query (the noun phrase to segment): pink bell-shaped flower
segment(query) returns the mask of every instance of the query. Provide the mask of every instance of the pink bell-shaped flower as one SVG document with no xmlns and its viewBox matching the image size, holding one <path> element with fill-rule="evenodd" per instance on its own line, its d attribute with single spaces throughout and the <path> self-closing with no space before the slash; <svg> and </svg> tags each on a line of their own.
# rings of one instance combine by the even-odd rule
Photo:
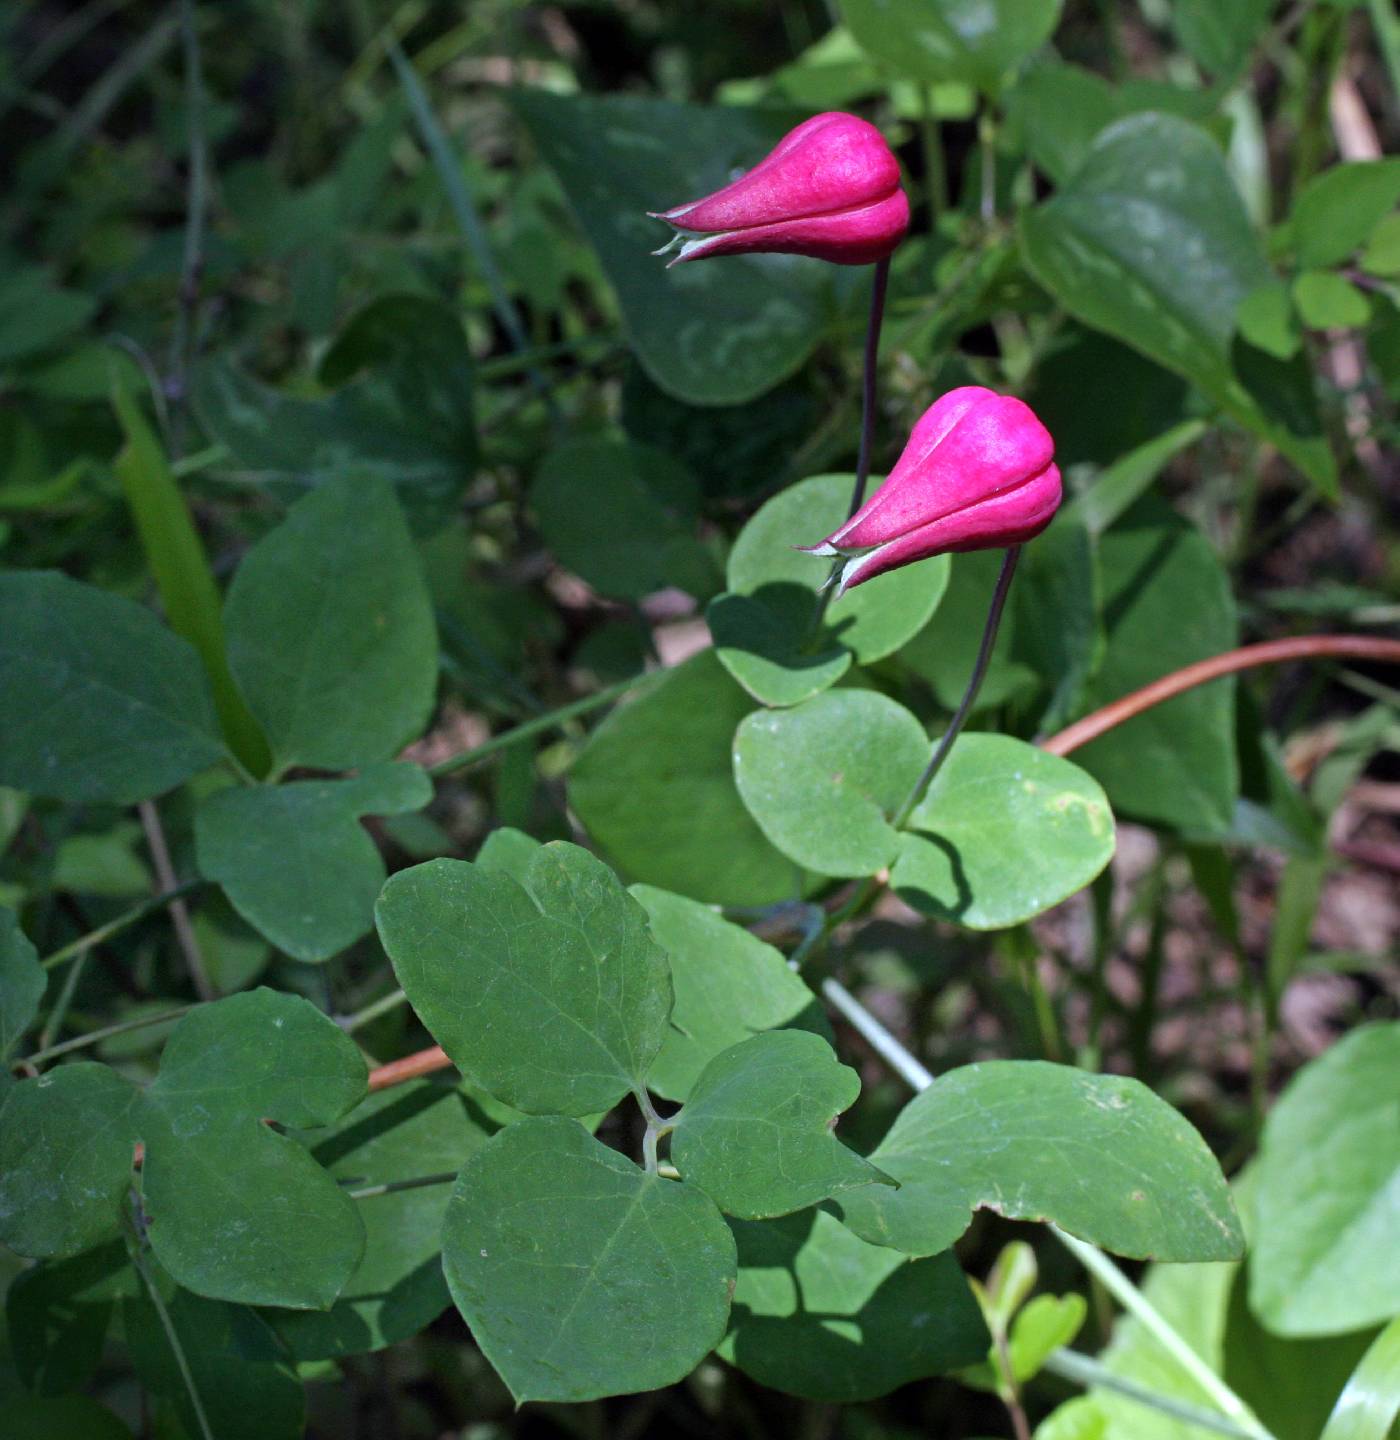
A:
<svg viewBox="0 0 1400 1440">
<path fill-rule="evenodd" d="M 865 120 L 840 112 L 823 112 L 793 129 L 764 160 L 734 182 L 702 199 L 651 215 L 672 224 L 678 233 L 657 254 L 681 245 L 670 265 L 706 257 L 755 252 L 795 253 L 840 264 L 861 265 L 887 258 L 903 238 L 909 223 L 909 202 L 901 187 L 899 164 L 879 131 Z"/>
<path fill-rule="evenodd" d="M 939 554 L 1019 545 L 1041 532 L 1052 519 L 1062 499 L 1061 475 L 1053 461 L 1054 443 L 1046 428 L 1024 402 L 975 385 L 954 390 L 937 400 L 918 421 L 901 456 L 886 480 L 854 516 L 819 545 L 802 548 L 815 555 L 845 557 L 837 594 L 895 568 Z"/>
</svg>

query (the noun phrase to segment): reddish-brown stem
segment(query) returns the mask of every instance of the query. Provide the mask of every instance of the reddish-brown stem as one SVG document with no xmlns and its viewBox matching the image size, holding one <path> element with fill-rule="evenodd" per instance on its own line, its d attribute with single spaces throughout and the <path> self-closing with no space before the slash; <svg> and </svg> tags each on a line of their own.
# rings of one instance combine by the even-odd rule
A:
<svg viewBox="0 0 1400 1440">
<path fill-rule="evenodd" d="M 1094 712 L 1043 742 L 1041 748 L 1055 755 L 1066 755 L 1149 709 L 1212 680 L 1253 667 L 1302 659 L 1333 658 L 1365 659 L 1400 664 L 1400 640 L 1354 635 L 1322 635 L 1296 637 L 1245 646 L 1182 668 Z M 440 1047 L 432 1047 L 374 1069 L 369 1076 L 369 1089 L 375 1092 L 447 1067 L 452 1063 Z"/>
<path fill-rule="evenodd" d="M 441 1047 L 434 1046 L 380 1066 L 371 1071 L 367 1086 L 372 1093 L 448 1067 L 452 1063 Z"/>
<path fill-rule="evenodd" d="M 1212 680 L 1253 667 L 1299 659 L 1334 658 L 1367 659 L 1400 664 L 1400 640 L 1354 635 L 1322 635 L 1297 637 L 1254 644 L 1203 660 L 1171 673 L 1081 719 L 1042 743 L 1042 748 L 1055 755 L 1066 755 L 1149 709 Z"/>
</svg>

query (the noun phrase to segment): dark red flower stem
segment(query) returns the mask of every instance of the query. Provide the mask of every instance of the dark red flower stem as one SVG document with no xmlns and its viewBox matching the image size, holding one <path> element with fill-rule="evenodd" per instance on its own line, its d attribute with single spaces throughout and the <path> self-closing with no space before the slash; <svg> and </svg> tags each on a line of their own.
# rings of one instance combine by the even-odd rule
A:
<svg viewBox="0 0 1400 1440">
<path fill-rule="evenodd" d="M 862 398 L 862 417 L 856 477 L 847 517 L 851 519 L 863 504 L 872 453 L 876 406 L 878 355 L 889 276 L 890 258 L 886 257 L 875 263 L 865 343 Z"/>
<path fill-rule="evenodd" d="M 941 769 L 972 710 L 988 669 L 1004 609 L 1022 547 L 1018 545 L 1007 548 L 997 580 L 973 671 L 956 713 L 937 745 L 927 766 L 891 823 L 896 830 L 902 829 Z"/>
</svg>

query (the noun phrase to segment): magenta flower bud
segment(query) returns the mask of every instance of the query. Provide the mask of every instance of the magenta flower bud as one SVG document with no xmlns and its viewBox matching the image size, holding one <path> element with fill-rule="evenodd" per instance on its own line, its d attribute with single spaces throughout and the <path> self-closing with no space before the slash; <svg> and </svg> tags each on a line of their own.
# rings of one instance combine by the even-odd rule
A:
<svg viewBox="0 0 1400 1440">
<path fill-rule="evenodd" d="M 818 545 L 802 548 L 815 555 L 845 557 L 837 594 L 895 568 L 939 554 L 1019 545 L 1041 532 L 1053 518 L 1062 498 L 1061 475 L 1053 460 L 1054 440 L 1030 408 L 1023 401 L 972 385 L 946 393 L 923 414 L 893 470 L 871 498 L 847 523 Z"/>
<path fill-rule="evenodd" d="M 904 236 L 909 222 L 909 203 L 901 187 L 899 164 L 878 130 L 860 118 L 840 112 L 826 112 L 798 125 L 755 167 L 729 185 L 704 198 L 664 212 L 647 212 L 673 225 L 678 233 L 656 254 L 681 246 L 671 265 L 712 256 L 757 252 L 794 253 L 849 266 L 870 263 L 889 256 Z"/>
</svg>

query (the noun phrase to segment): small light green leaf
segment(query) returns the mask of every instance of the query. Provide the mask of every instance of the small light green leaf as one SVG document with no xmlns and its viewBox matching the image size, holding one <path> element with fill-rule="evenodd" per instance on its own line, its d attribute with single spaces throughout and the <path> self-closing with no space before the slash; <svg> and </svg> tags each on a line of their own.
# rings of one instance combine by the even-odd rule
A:
<svg viewBox="0 0 1400 1440">
<path fill-rule="evenodd" d="M 1271 279 L 1255 287 L 1240 302 L 1237 319 L 1240 334 L 1252 345 L 1280 360 L 1291 360 L 1302 347 L 1303 337 L 1288 286 L 1281 280 Z"/>
<path fill-rule="evenodd" d="M 841 0 L 841 12 L 847 26 L 866 51 L 901 74 L 924 82 L 961 81 L 995 94 L 1011 71 L 1032 55 L 1053 33 L 1060 18 L 1062 0 Z"/>
<path fill-rule="evenodd" d="M 1372 1344 L 1348 1382 L 1329 1419 L 1320 1440 L 1386 1440 L 1400 1412 L 1400 1319 L 1392 1321 Z"/>
<path fill-rule="evenodd" d="M 570 771 L 569 805 L 601 849 L 628 877 L 716 904 L 760 905 L 798 897 L 802 881 L 800 870 L 768 842 L 736 792 L 730 752 L 736 726 L 753 709 L 753 702 L 724 670 L 712 651 L 705 651 L 660 676 L 631 702 L 618 706 L 596 730 Z"/>
<path fill-rule="evenodd" d="M 929 791 L 910 817 L 910 827 L 922 833 L 903 837 L 890 881 L 900 897 L 920 910 L 979 931 L 1016 925 L 1057 904 L 1090 883 L 1110 861 L 1115 847 L 1114 819 L 1100 785 L 1075 765 L 1009 736 L 972 733 L 959 737 Z"/>
<path fill-rule="evenodd" d="M 286 954 L 308 963 L 328 960 L 372 929 L 374 904 L 386 877 L 384 863 L 374 842 L 359 821 L 361 816 L 403 813 L 422 809 L 432 798 L 431 781 L 416 765 L 390 763 L 367 766 L 357 778 L 292 782 L 279 785 L 234 787 L 215 792 L 200 804 L 194 821 L 200 873 L 220 884 L 237 912 Z"/>
<path fill-rule="evenodd" d="M 506 1127 L 467 1161 L 452 1194 L 443 1230 L 444 1267 L 451 1293 L 480 1347 L 517 1399 L 574 1402 L 671 1385 L 689 1373 L 724 1334 L 736 1269 L 734 1240 L 711 1201 L 693 1188 L 646 1173 L 590 1136 L 575 1120 L 533 1117 Z"/>
<path fill-rule="evenodd" d="M 1269 1329 L 1283 1336 L 1332 1336 L 1386 1320 L 1400 1310 L 1400 1267 L 1392 1241 L 1400 1212 L 1400 1023 L 1356 1029 L 1298 1073 L 1267 1118 L 1254 1177 L 1255 1235 L 1250 1270 L 1250 1306 Z"/>
<path fill-rule="evenodd" d="M 7 1058 L 36 1016 L 47 986 L 47 976 L 39 963 L 36 950 L 20 928 L 18 918 L 13 911 L 0 906 L 0 1063 Z"/>
<path fill-rule="evenodd" d="M 578 846 L 554 841 L 531 857 L 522 879 L 463 861 L 436 860 L 396 873 L 385 886 L 376 910 L 380 936 L 411 1004 L 466 1078 L 527 1113 L 585 1115 L 609 1109 L 627 1092 L 640 1087 L 665 1035 L 672 997 L 667 958 L 648 933 L 646 913 L 604 864 Z"/>
<path fill-rule="evenodd" d="M 285 1348 L 258 1314 L 247 1307 L 205 1298 L 176 1287 L 157 1271 L 169 1319 L 178 1337 L 203 1410 L 216 1440 L 299 1440 L 305 1428 L 305 1393 Z M 196 1437 L 202 1433 L 183 1373 L 170 1345 L 163 1323 L 145 1291 L 122 1303 L 122 1316 L 132 1364 L 143 1386 L 174 1405 L 185 1434 Z"/>
<path fill-rule="evenodd" d="M 629 441 L 605 439 L 572 440 L 549 453 L 541 463 L 529 493 L 545 540 L 562 564 L 604 595 L 635 600 L 670 585 L 703 599 L 719 584 L 716 564 L 695 533 L 699 498 L 697 482 L 667 451 Z"/>
<path fill-rule="evenodd" d="M 301 765 L 334 770 L 353 768 L 390 757 L 421 732 L 432 708 L 437 674 L 436 631 L 427 589 L 409 533 L 390 488 L 381 481 L 353 477 L 325 482 L 293 506 L 282 523 L 249 552 L 236 573 L 225 610 L 229 664 L 244 695 L 267 734 L 279 767 Z"/>
<path fill-rule="evenodd" d="M 754 399 L 799 369 L 824 331 L 837 278 L 829 267 L 797 257 L 754 255 L 724 258 L 723 263 L 692 263 L 667 271 L 664 260 L 648 254 L 669 239 L 669 228 L 646 215 L 708 194 L 729 182 L 737 169 L 751 168 L 802 116 L 798 113 L 749 107 L 682 105 L 630 96 L 589 97 L 552 95 L 539 88 L 512 92 L 511 101 L 561 185 L 617 296 L 632 347 L 649 376 L 664 390 L 691 405 L 737 405 Z"/>
<path fill-rule="evenodd" d="M 300 1361 L 338 1357 L 378 1350 L 419 1333 L 451 1303 L 440 1263 L 440 1235 L 451 1187 L 446 1183 L 359 1198 L 355 1202 L 366 1232 L 365 1254 L 335 1304 L 326 1312 L 267 1310 L 262 1315 Z M 456 1085 L 435 1077 L 371 1094 L 329 1133 L 305 1136 L 314 1158 L 349 1191 L 456 1170 L 495 1130 Z"/>
<path fill-rule="evenodd" d="M 918 720 L 900 705 L 877 692 L 858 690 L 827 691 L 790 710 L 756 712 L 740 725 L 734 740 L 734 773 L 741 797 L 770 840 L 797 863 L 821 874 L 840 876 L 872 875 L 894 861 L 900 839 L 889 819 L 905 800 L 930 754 L 930 744 Z"/>
<path fill-rule="evenodd" d="M 1147 497 L 1100 538 L 1098 558 L 1107 643 L 1102 661 L 1085 688 L 1080 708 L 1088 712 L 1117 699 L 1180 667 L 1231 649 L 1238 641 L 1238 625 L 1229 580 L 1212 546 L 1194 527 L 1153 497 Z M 1235 737 L 1234 684 L 1228 677 L 1154 707 L 1076 751 L 1074 761 L 1102 784 L 1116 814 L 1203 835 L 1226 831 L 1233 823 L 1240 783 Z"/>
<path fill-rule="evenodd" d="M 668 952 L 675 997 L 667 1035 L 647 1077 L 647 1088 L 668 1099 L 684 1102 L 705 1065 L 719 1053 L 757 1033 L 789 1026 L 832 1038 L 821 1003 L 777 949 L 696 901 L 640 884 L 630 891 L 647 912 L 653 937 Z M 485 863 L 485 849 L 477 862 Z"/>
<path fill-rule="evenodd" d="M 840 526 L 847 514 L 853 483 L 852 476 L 833 474 L 809 478 L 771 498 L 746 524 L 730 554 L 727 577 L 729 592 L 712 603 L 707 615 L 720 660 L 751 695 L 769 705 L 793 705 L 834 684 L 853 661 L 867 664 L 891 654 L 925 626 L 942 597 L 950 570 L 947 556 L 897 571 L 857 588 L 829 604 L 819 633 L 811 633 L 819 596 L 830 573 L 830 561 L 801 553 L 795 546 L 815 544 Z"/>
<path fill-rule="evenodd" d="M 1256 351 L 1241 356 L 1232 342 L 1239 303 L 1273 275 L 1220 150 L 1203 129 L 1177 117 L 1154 111 L 1128 116 L 1099 134 L 1078 171 L 1056 195 L 1024 215 L 1020 228 L 1022 251 L 1030 270 L 1075 317 L 1123 341 L 1195 383 L 1216 404 L 1275 445 L 1324 492 L 1335 490 L 1336 468 L 1322 428 L 1309 367 L 1300 360 L 1288 366 Z"/>
<path fill-rule="evenodd" d="M 74 1255 L 116 1235 L 131 1181 L 134 1146 L 144 1144 L 142 1191 L 154 1253 L 173 1276 L 195 1293 L 248 1303 L 310 1308 L 330 1306 L 360 1259 L 365 1237 L 354 1204 L 302 1147 L 263 1123 L 267 1119 L 298 1128 L 332 1123 L 365 1094 L 366 1065 L 349 1036 L 302 998 L 260 989 L 199 1007 L 182 1020 L 167 1043 L 158 1079 L 144 1092 L 102 1064 L 65 1065 L 11 1088 L 0 1119 L 0 1239 L 20 1253 L 39 1258 Z"/>
<path fill-rule="evenodd" d="M 0 781 L 35 794 L 74 802 L 97 801 L 126 804 L 158 795 L 219 760 L 224 752 L 208 684 L 196 652 L 138 604 L 51 572 L 16 571 L 0 575 Z"/>
<path fill-rule="evenodd" d="M 1084 1239 L 1125 1256 L 1179 1261 L 1238 1259 L 1244 1244 L 1225 1180 L 1204 1141 L 1183 1117 L 1137 1081 L 1043 1062 L 994 1061 L 962 1067 L 940 1078 L 910 1103 L 869 1158 L 900 1185 L 898 1190 L 874 1185 L 833 1202 L 849 1226 L 865 1239 L 915 1255 L 935 1254 L 959 1239 L 980 1207 L 1013 1219 L 1050 1221 Z"/>
<path fill-rule="evenodd" d="M 730 1327 L 718 1353 L 763 1385 L 814 1400 L 847 1403 L 874 1399 L 912 1381 L 968 1365 L 985 1354 L 990 1337 L 958 1263 L 950 1253 L 911 1262 L 892 1250 L 867 1244 L 823 1211 L 809 1211 L 774 1221 L 730 1223 L 739 1245 L 739 1272 Z"/>
<path fill-rule="evenodd" d="M 1072 1293 L 1062 1296 L 1044 1294 L 1033 1297 L 1013 1321 L 1008 1347 L 1013 1373 L 1017 1382 L 1023 1384 L 1034 1378 L 1054 1351 L 1073 1342 L 1081 1329 L 1087 1313 L 1087 1302 L 1081 1294 Z"/>
<path fill-rule="evenodd" d="M 840 1143 L 833 1133 L 836 1120 L 859 1096 L 860 1082 L 856 1071 L 839 1063 L 826 1041 L 807 1032 L 786 1029 L 752 1037 L 714 1057 L 700 1074 L 679 1116 L 672 1138 L 672 1160 L 684 1179 L 700 1187 L 724 1212 L 743 1219 L 765 1219 L 790 1213 L 857 1186 L 888 1181 L 873 1165 Z"/>
<path fill-rule="evenodd" d="M 1338 264 L 1346 260 L 1365 242 L 1376 226 L 1400 203 L 1400 159 L 1349 162 L 1332 166 L 1313 178 L 1299 196 L 1289 221 L 1299 264 L 1304 270 Z"/>
<path fill-rule="evenodd" d="M 1331 271 L 1314 270 L 1301 273 L 1294 279 L 1292 294 L 1303 324 L 1311 329 L 1354 328 L 1365 325 L 1371 314 L 1370 304 L 1364 293 L 1342 276 Z"/>
</svg>

